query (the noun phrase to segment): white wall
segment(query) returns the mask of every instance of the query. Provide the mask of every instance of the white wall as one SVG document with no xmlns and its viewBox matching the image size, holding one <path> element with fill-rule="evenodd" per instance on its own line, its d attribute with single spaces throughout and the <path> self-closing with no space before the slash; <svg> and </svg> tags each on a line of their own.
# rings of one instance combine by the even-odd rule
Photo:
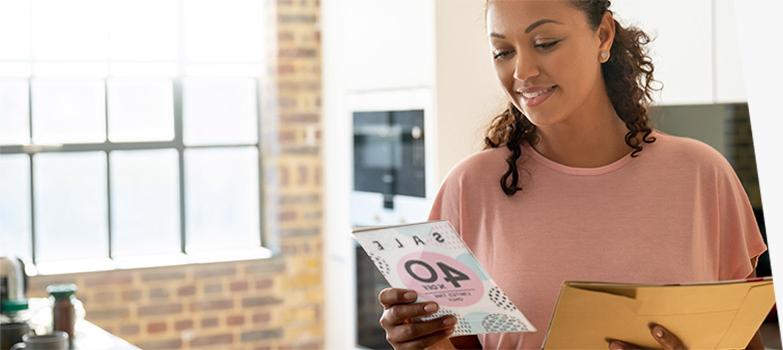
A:
<svg viewBox="0 0 783 350">
<path fill-rule="evenodd" d="M 783 147 L 780 142 L 780 130 L 783 126 L 781 119 L 780 94 L 779 82 L 783 81 L 783 72 L 780 68 L 783 55 L 783 47 L 774 43 L 779 42 L 783 32 L 781 28 L 775 25 L 783 12 L 783 2 L 776 0 L 775 1 L 739 1 L 735 3 L 743 68 L 756 155 L 760 187 L 761 191 L 772 271 L 772 275 L 776 277 L 775 286 L 776 300 L 783 301 L 783 288 L 780 283 L 783 272 L 783 218 L 783 170 L 778 160 Z"/>
<path fill-rule="evenodd" d="M 324 278 L 326 299 L 325 314 L 326 349 L 353 349 L 355 338 L 355 294 L 353 288 L 355 281 L 353 246 L 350 236 L 351 227 L 349 198 L 352 187 L 351 162 L 352 124 L 348 110 L 350 94 L 363 91 L 380 91 L 388 89 L 431 88 L 434 81 L 433 0 L 322 0 L 321 5 L 323 76 L 323 105 L 324 209 Z"/>
<path fill-rule="evenodd" d="M 486 32 L 482 0 L 438 0 L 435 7 L 436 50 L 436 81 L 437 151 L 438 184 L 442 181 L 449 170 L 458 162 L 470 154 L 481 149 L 484 130 L 492 117 L 502 111 L 507 100 L 496 77 L 491 58 L 489 43 Z"/>
</svg>

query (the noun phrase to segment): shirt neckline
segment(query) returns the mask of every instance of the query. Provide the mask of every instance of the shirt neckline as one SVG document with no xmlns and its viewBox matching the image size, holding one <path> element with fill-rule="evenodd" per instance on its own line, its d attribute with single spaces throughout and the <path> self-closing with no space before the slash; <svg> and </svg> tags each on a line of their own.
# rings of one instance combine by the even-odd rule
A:
<svg viewBox="0 0 783 350">
<path fill-rule="evenodd" d="M 524 150 L 533 158 L 549 168 L 558 172 L 570 175 L 590 176 L 591 175 L 600 175 L 609 173 L 621 168 L 632 160 L 631 154 L 635 151 L 629 152 L 621 158 L 609 164 L 603 166 L 590 168 L 576 167 L 568 166 L 554 161 L 545 157 L 527 143 L 523 143 Z M 654 128 L 650 135 L 659 138 L 659 133 Z M 650 144 L 645 144 L 648 148 Z"/>
</svg>

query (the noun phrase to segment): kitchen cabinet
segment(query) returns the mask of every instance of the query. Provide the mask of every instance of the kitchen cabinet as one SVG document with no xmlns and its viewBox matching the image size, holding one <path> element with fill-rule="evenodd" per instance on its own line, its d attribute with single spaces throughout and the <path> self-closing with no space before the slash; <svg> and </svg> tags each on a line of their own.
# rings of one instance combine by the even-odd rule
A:
<svg viewBox="0 0 783 350">
<path fill-rule="evenodd" d="M 687 1 L 667 0 L 646 1 L 642 0 L 622 0 L 612 2 L 612 8 L 617 14 L 618 20 L 621 24 L 638 26 L 650 35 L 654 37 L 654 41 L 649 44 L 651 58 L 655 67 L 654 78 L 664 83 L 663 90 L 654 94 L 655 103 L 663 105 L 692 104 L 705 104 L 713 102 L 713 77 L 712 0 L 691 0 Z"/>
<path fill-rule="evenodd" d="M 746 101 L 736 28 L 734 8 L 735 0 L 692 0 L 688 1 L 666 0 L 649 1 L 639 0 L 623 0 L 612 2 L 612 8 L 623 25 L 636 25 L 655 38 L 649 45 L 650 52 L 655 68 L 654 77 L 663 83 L 663 90 L 654 94 L 654 104 L 659 105 L 678 105 L 724 103 L 740 103 Z"/>
</svg>

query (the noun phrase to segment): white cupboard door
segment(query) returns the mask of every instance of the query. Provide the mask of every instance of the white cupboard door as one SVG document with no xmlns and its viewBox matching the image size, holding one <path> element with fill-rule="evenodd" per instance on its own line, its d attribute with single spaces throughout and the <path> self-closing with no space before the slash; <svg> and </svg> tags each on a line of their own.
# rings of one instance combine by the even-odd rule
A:
<svg viewBox="0 0 783 350">
<path fill-rule="evenodd" d="M 715 83 L 716 89 L 715 94 L 715 103 L 745 103 L 747 100 L 745 93 L 745 88 L 742 65 L 741 63 L 737 30 L 735 12 L 735 0 L 714 0 L 715 26 Z"/>
<path fill-rule="evenodd" d="M 686 1 L 676 0 L 614 0 L 610 8 L 615 12 L 615 16 L 623 26 L 632 25 L 638 26 L 656 39 L 648 45 L 655 69 L 653 78 L 663 83 L 663 90 L 654 94 L 654 105 L 673 105 L 713 103 L 713 77 L 712 0 L 690 0 Z"/>
</svg>

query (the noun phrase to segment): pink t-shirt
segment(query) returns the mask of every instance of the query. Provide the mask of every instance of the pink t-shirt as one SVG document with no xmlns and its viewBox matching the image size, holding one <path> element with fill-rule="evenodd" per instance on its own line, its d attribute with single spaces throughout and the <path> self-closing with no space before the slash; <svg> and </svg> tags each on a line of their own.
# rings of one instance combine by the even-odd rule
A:
<svg viewBox="0 0 783 350">
<path fill-rule="evenodd" d="M 478 336 L 485 349 L 541 348 L 562 283 L 567 280 L 648 283 L 675 283 L 746 278 L 753 270 L 751 259 L 766 250 L 748 198 L 732 167 L 718 151 L 697 140 L 669 135 L 656 130 L 650 135 L 657 138 L 656 142 L 643 145 L 644 149 L 633 159 L 630 154 L 608 165 L 596 168 L 573 168 L 549 160 L 527 144 L 523 146 L 520 175 L 522 191 L 509 198 L 500 188 L 500 178 L 507 170 L 506 159 L 511 152 L 505 147 L 480 151 L 464 159 L 451 170 L 437 194 L 429 216 L 430 220 L 449 220 L 492 277 L 539 331 L 534 333 L 505 333 Z"/>
</svg>

